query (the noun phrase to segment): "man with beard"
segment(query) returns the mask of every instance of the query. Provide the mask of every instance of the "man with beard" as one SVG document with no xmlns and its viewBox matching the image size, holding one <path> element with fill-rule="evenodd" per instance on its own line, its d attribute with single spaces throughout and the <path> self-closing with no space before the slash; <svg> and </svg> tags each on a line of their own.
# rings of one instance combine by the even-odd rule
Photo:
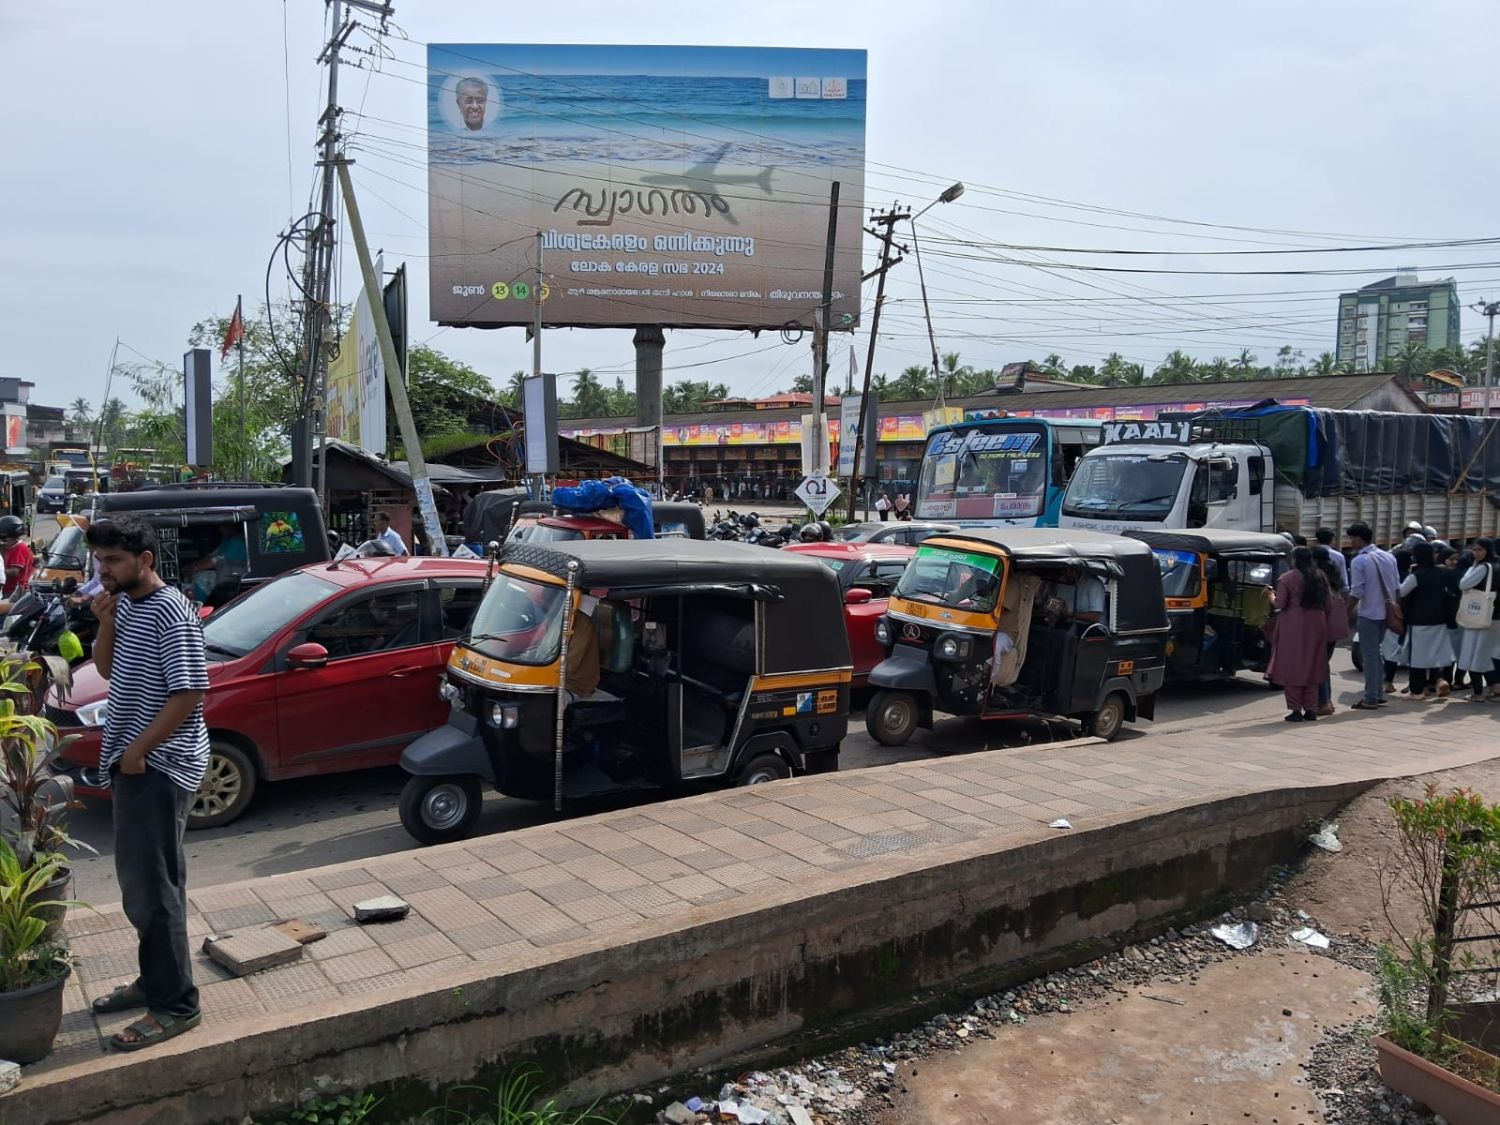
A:
<svg viewBox="0 0 1500 1125">
<path fill-rule="evenodd" d="M 85 533 L 103 590 L 92 602 L 100 626 L 93 653 L 96 668 L 110 683 L 99 772 L 113 791 L 116 871 L 125 912 L 138 934 L 139 978 L 92 1002 L 96 1014 L 146 1008 L 147 1014 L 110 1039 L 114 1049 L 131 1052 L 179 1035 L 201 1023 L 198 991 L 193 982 L 186 927 L 186 874 L 183 839 L 189 807 L 207 769 L 210 753 L 202 703 L 209 685 L 201 623 L 190 601 L 157 574 L 158 539 L 153 528 L 139 517 L 124 515 L 93 522 Z"/>
<path fill-rule="evenodd" d="M 488 97 L 488 85 L 478 78 L 464 78 L 458 82 L 455 93 L 460 115 L 466 128 L 470 131 L 480 131 L 484 126 Z"/>
</svg>

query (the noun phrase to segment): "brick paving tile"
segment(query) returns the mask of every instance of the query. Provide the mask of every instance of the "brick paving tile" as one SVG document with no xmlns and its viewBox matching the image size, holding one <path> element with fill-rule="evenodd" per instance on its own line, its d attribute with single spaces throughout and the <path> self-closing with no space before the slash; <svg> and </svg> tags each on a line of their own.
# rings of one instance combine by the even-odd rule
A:
<svg viewBox="0 0 1500 1125">
<path fill-rule="evenodd" d="M 461 885 L 485 879 L 503 877 L 499 870 L 488 864 L 477 860 L 471 860 L 470 862 L 440 869 L 436 874 L 440 874 L 450 885 Z"/>
<path fill-rule="evenodd" d="M 714 879 L 727 887 L 744 890 L 759 886 L 769 886 L 778 882 L 777 877 L 756 864 L 748 863 L 737 863 L 714 871 Z"/>
<path fill-rule="evenodd" d="M 398 971 L 395 962 L 381 949 L 373 948 L 318 962 L 318 966 L 326 978 L 335 985 L 342 985 L 358 979 L 375 977 L 385 973 Z"/>
<path fill-rule="evenodd" d="M 397 921 L 366 925 L 362 930 L 379 945 L 383 946 L 441 931 L 431 921 L 417 913 L 413 913 Z"/>
<path fill-rule="evenodd" d="M 519 935 L 510 927 L 498 919 L 492 920 L 450 931 L 448 937 L 458 948 L 475 957 L 485 951 L 520 941 Z"/>
<path fill-rule="evenodd" d="M 371 876 L 362 868 L 347 869 L 314 874 L 309 877 L 317 889 L 327 892 L 371 882 Z"/>
<path fill-rule="evenodd" d="M 244 978 L 257 998 L 268 1011 L 278 1011 L 328 998 L 336 993 L 331 983 L 316 964 L 304 961 Z"/>
<path fill-rule="evenodd" d="M 825 844 L 835 844 L 854 838 L 857 834 L 839 823 L 828 823 L 814 826 L 804 830 L 804 834 L 813 839 Z"/>
<path fill-rule="evenodd" d="M 472 855 L 495 867 L 500 872 L 513 875 L 524 870 L 547 865 L 546 861 L 529 849 L 510 840 L 502 837 L 470 844 L 469 850 Z"/>
<path fill-rule="evenodd" d="M 691 874 L 692 869 L 674 859 L 664 859 L 657 861 L 640 864 L 634 868 L 640 874 L 652 882 L 656 882 Z"/>
<path fill-rule="evenodd" d="M 467 845 L 461 848 L 449 845 L 425 849 L 414 854 L 416 862 L 427 868 L 440 871 L 463 866 L 478 861 L 488 862 L 467 849 Z"/>
<path fill-rule="evenodd" d="M 585 858 L 595 853 L 593 847 L 564 837 L 553 843 L 536 848 L 538 855 L 552 863 L 559 864 L 568 860 Z"/>
<path fill-rule="evenodd" d="M 203 916 L 214 933 L 227 933 L 237 929 L 254 927 L 277 919 L 278 915 L 267 905 L 257 900 L 256 905 L 247 905 L 219 911 L 205 912 Z"/>
<path fill-rule="evenodd" d="M 577 927 L 575 920 L 552 905 L 544 902 L 523 909 L 509 910 L 498 917 L 522 936 L 530 940 L 554 938 Z"/>
<path fill-rule="evenodd" d="M 253 885 L 241 884 L 229 884 L 189 892 L 189 901 L 193 908 L 203 912 L 222 911 L 240 907 L 259 905 L 260 900 Z"/>
<path fill-rule="evenodd" d="M 132 928 L 129 922 L 120 909 L 92 910 L 75 908 L 70 910 L 66 916 L 63 929 L 71 938 Z"/>
<path fill-rule="evenodd" d="M 525 886 L 514 877 L 502 875 L 493 876 L 472 881 L 454 882 L 458 889 L 473 900 L 481 900 L 525 889 Z M 413 888 L 414 891 L 434 888 Z"/>
<path fill-rule="evenodd" d="M 116 948 L 110 952 L 98 955 L 78 958 L 75 968 L 80 979 L 86 983 L 103 981 L 121 977 L 134 979 L 139 970 L 139 965 L 133 932 L 128 945 Z"/>
<path fill-rule="evenodd" d="M 595 923 L 614 918 L 624 921 L 639 921 L 640 917 L 608 895 L 596 895 L 591 897 L 560 904 L 559 909 L 575 921 L 581 924 Z"/>
<path fill-rule="evenodd" d="M 717 849 L 710 848 L 702 851 L 691 853 L 682 857 L 682 861 L 690 867 L 699 872 L 711 872 L 719 868 L 738 862 L 737 857 Z"/>
<path fill-rule="evenodd" d="M 534 891 L 544 887 L 567 883 L 576 879 L 573 875 L 560 866 L 550 865 L 544 868 L 537 868 L 517 873 L 512 877 L 522 888 Z"/>
<path fill-rule="evenodd" d="M 465 956 L 460 947 L 442 933 L 433 933 L 427 935 L 385 945 L 383 950 L 401 969 L 408 969 L 424 964 Z"/>
<path fill-rule="evenodd" d="M 682 899 L 689 901 L 696 901 L 703 896 L 714 893 L 724 888 L 723 884 L 704 874 L 692 874 L 664 881 L 661 885 L 666 890 Z"/>
<path fill-rule="evenodd" d="M 474 961 L 467 956 L 459 955 L 436 961 L 428 961 L 405 970 L 406 978 L 422 978 L 441 975 L 460 969 L 472 968 Z"/>
<path fill-rule="evenodd" d="M 252 987 L 249 978 L 237 978 L 232 980 L 211 983 L 200 988 L 200 1001 L 207 1018 L 216 1020 L 244 1016 L 260 1015 L 266 1010 Z"/>
<path fill-rule="evenodd" d="M 441 930 L 458 928 L 488 920 L 488 911 L 453 886 L 414 893 L 405 897 L 415 911 Z"/>
<path fill-rule="evenodd" d="M 614 870 L 583 877 L 585 882 L 600 892 L 608 893 L 621 891 L 648 884 L 648 880 L 637 872 L 625 867 L 618 867 Z"/>
<path fill-rule="evenodd" d="M 267 901 L 274 899 L 287 899 L 319 893 L 320 888 L 315 885 L 309 876 L 298 874 L 282 874 L 268 877 L 253 884 L 253 888 L 259 897 Z"/>
<path fill-rule="evenodd" d="M 316 892 L 285 898 L 266 898 L 265 903 L 274 920 L 281 920 L 305 917 L 312 914 L 325 914 L 339 909 L 336 903 L 324 893 Z"/>
<path fill-rule="evenodd" d="M 326 960 L 375 947 L 377 943 L 369 931 L 378 928 L 373 925 L 369 927 L 349 926 L 330 932 L 326 938 L 305 947 L 305 955 L 315 960 Z"/>
<path fill-rule="evenodd" d="M 333 995 L 347 997 L 367 994 L 402 987 L 409 975 L 400 971 L 381 974 L 373 977 L 359 978 L 338 984 Z"/>
<path fill-rule="evenodd" d="M 653 916 L 653 912 L 664 908 L 674 911 L 680 908 L 681 900 L 658 885 L 649 885 L 617 893 L 611 897 L 633 911 Z"/>
<path fill-rule="evenodd" d="M 450 881 L 443 872 L 422 868 L 416 871 L 395 873 L 381 872 L 383 884 L 394 894 L 400 897 L 419 891 L 434 889 L 449 885 Z"/>
<path fill-rule="evenodd" d="M 662 861 L 668 858 L 665 854 L 644 844 L 635 843 L 628 847 L 608 852 L 609 858 L 622 865 L 635 869 L 644 863 Z"/>
<path fill-rule="evenodd" d="M 561 906 L 566 903 L 575 902 L 594 897 L 600 892 L 593 885 L 581 879 L 570 878 L 567 882 L 537 888 L 535 893 L 541 898 L 555 906 Z"/>
<path fill-rule="evenodd" d="M 602 850 L 597 850 L 584 857 L 564 861 L 559 865 L 571 875 L 586 880 L 591 874 L 601 874 L 625 870 L 625 868 Z"/>
</svg>

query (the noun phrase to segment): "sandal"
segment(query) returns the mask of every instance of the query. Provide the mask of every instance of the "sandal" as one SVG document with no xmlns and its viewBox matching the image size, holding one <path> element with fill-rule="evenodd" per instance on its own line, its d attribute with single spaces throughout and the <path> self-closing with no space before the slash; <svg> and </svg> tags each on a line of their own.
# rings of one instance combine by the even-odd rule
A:
<svg viewBox="0 0 1500 1125">
<path fill-rule="evenodd" d="M 188 1016 L 178 1016 L 149 1014 L 132 1023 L 123 1031 L 112 1036 L 109 1041 L 112 1048 L 122 1052 L 133 1052 L 166 1041 L 198 1026 L 202 1021 L 202 1014 L 200 1010 Z"/>
<path fill-rule="evenodd" d="M 118 986 L 105 996 L 95 998 L 90 1005 L 92 1012 L 96 1014 L 109 1014 L 147 1007 L 147 999 L 138 982 Z"/>
</svg>

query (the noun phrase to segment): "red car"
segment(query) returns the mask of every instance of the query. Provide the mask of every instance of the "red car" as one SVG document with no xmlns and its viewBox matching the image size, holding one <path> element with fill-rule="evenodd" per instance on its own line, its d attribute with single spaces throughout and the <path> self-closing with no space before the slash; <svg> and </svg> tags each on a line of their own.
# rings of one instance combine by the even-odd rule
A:
<svg viewBox="0 0 1500 1125">
<path fill-rule="evenodd" d="M 438 694 L 451 648 L 482 596 L 485 562 L 404 556 L 354 559 L 301 567 L 251 590 L 213 614 L 203 625 L 210 683 L 204 711 L 212 743 L 210 767 L 189 814 L 188 828 L 227 825 L 246 811 L 260 782 L 393 765 L 410 742 L 447 721 L 450 706 Z M 54 761 L 54 769 L 74 775 L 80 794 L 107 797 L 97 775 L 108 684 L 89 663 L 77 669 L 67 702 L 50 696 L 45 714 L 67 733 L 81 736 Z"/>
<path fill-rule="evenodd" d="M 792 544 L 782 549 L 812 555 L 837 573 L 844 595 L 846 624 L 854 669 L 853 687 L 865 686 L 870 670 L 885 657 L 884 647 L 875 640 L 875 624 L 886 612 L 887 600 L 916 550 L 912 547 L 886 543 L 821 542 Z"/>
</svg>

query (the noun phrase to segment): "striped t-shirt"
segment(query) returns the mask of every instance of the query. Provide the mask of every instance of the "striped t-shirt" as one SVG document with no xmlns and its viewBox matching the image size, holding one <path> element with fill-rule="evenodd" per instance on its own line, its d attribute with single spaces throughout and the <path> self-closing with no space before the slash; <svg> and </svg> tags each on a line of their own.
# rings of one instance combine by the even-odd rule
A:
<svg viewBox="0 0 1500 1125">
<path fill-rule="evenodd" d="M 137 601 L 125 595 L 117 603 L 113 656 L 104 729 L 100 771 L 108 783 L 110 772 L 130 742 L 146 730 L 175 692 L 208 690 L 209 684 L 201 623 L 191 603 L 178 591 L 165 585 Z M 197 791 L 209 762 L 209 741 L 201 703 L 168 739 L 147 754 L 147 765 L 160 771 L 185 790 Z"/>
</svg>

